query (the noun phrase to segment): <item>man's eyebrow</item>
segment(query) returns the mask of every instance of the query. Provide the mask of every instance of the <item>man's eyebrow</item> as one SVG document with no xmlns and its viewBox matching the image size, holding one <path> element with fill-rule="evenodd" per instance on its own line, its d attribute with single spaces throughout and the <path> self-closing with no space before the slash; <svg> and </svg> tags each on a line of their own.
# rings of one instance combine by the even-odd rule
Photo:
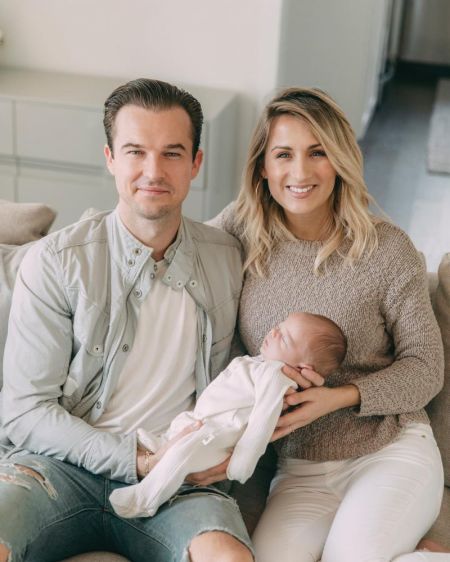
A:
<svg viewBox="0 0 450 562">
<path fill-rule="evenodd" d="M 121 150 L 128 148 L 142 149 L 144 147 L 141 145 L 136 143 L 132 143 L 130 142 L 121 146 Z"/>
<path fill-rule="evenodd" d="M 169 144 L 164 147 L 167 149 L 179 149 L 185 151 L 187 151 L 186 150 L 185 146 L 181 143 L 178 143 L 174 144 Z"/>
</svg>

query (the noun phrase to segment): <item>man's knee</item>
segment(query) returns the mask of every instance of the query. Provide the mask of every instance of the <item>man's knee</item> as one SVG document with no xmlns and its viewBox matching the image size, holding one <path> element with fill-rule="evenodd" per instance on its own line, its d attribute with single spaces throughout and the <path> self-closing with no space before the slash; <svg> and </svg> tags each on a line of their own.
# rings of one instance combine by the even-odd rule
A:
<svg viewBox="0 0 450 562">
<path fill-rule="evenodd" d="M 211 531 L 200 534 L 193 539 L 189 547 L 189 554 L 191 562 L 205 562 L 213 560 L 216 562 L 253 562 L 254 559 L 249 549 L 240 541 L 228 533 L 219 531 Z"/>
</svg>

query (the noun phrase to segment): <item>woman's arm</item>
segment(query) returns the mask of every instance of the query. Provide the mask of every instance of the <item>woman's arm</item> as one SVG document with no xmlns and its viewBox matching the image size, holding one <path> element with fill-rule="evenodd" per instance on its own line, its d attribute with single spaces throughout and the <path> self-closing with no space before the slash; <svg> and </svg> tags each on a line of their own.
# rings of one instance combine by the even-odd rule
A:
<svg viewBox="0 0 450 562">
<path fill-rule="evenodd" d="M 280 417 L 271 439 L 273 441 L 285 436 L 295 430 L 311 423 L 320 417 L 342 408 L 346 408 L 359 405 L 360 401 L 360 396 L 358 388 L 354 384 L 349 384 L 334 388 L 322 387 L 311 387 L 299 392 L 293 393 L 285 397 L 285 401 L 289 407 L 296 407 L 295 410 L 286 413 Z"/>
</svg>

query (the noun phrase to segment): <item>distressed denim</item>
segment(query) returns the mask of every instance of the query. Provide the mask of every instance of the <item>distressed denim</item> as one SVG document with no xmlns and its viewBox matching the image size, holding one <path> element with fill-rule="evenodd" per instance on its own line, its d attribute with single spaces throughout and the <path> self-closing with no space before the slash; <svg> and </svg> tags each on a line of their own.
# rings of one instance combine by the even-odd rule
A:
<svg viewBox="0 0 450 562">
<path fill-rule="evenodd" d="M 95 550 L 107 550 L 121 554 L 134 562 L 187 562 L 189 558 L 187 549 L 191 541 L 196 535 L 213 530 L 226 532 L 238 539 L 253 552 L 250 540 L 237 505 L 226 493 L 213 486 L 202 488 L 185 485 L 151 518 L 123 519 L 115 514 L 108 500 L 111 491 L 126 485 L 120 482 L 111 480 L 50 457 L 29 454 L 23 455 L 16 454 L 0 462 L 0 503 L 2 527 L 0 542 L 10 550 L 10 562 L 55 562 L 80 553 Z"/>
</svg>

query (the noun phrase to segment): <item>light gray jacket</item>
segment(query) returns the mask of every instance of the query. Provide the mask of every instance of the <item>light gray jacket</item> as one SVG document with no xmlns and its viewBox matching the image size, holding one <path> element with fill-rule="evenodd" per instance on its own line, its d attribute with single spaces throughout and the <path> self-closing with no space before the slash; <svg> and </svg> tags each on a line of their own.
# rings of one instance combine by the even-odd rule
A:
<svg viewBox="0 0 450 562">
<path fill-rule="evenodd" d="M 19 271 L 13 296 L 4 361 L 4 384 L 2 392 L 2 427 L 10 442 L 9 450 L 24 450 L 55 457 L 109 478 L 136 483 L 136 434 L 113 434 L 93 428 L 91 424 L 100 417 L 113 391 L 133 341 L 136 327 L 129 313 L 131 306 L 137 307 L 151 288 L 153 263 L 150 250 L 130 234 L 121 223 L 116 212 L 99 214 L 50 235 L 33 246 L 26 255 Z M 197 304 L 199 346 L 195 372 L 197 394 L 201 392 L 226 364 L 233 335 L 242 280 L 240 245 L 232 236 L 211 227 L 183 218 L 176 241 L 166 251 L 165 257 L 170 263 L 162 281 L 176 290 L 186 289 Z M 158 330 L 158 318 L 148 331 Z"/>
</svg>

